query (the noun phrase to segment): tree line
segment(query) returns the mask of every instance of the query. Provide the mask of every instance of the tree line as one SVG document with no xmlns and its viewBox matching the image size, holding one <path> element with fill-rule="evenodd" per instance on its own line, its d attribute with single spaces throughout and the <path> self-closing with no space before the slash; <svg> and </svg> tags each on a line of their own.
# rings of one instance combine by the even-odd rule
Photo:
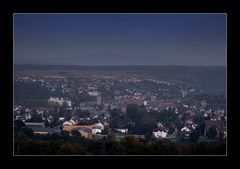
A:
<svg viewBox="0 0 240 169">
<path fill-rule="evenodd" d="M 70 136 L 68 132 L 64 131 L 60 133 L 56 133 L 44 135 L 36 135 L 22 123 L 19 121 L 15 121 L 14 130 L 14 154 L 21 155 L 226 155 L 226 141 L 208 142 L 188 143 L 180 144 L 172 143 L 166 140 L 166 141 L 143 140 L 132 136 L 127 136 L 119 141 L 115 141 L 110 135 L 100 140 L 86 139 L 82 137 L 77 133 L 72 133 L 74 136 Z"/>
</svg>

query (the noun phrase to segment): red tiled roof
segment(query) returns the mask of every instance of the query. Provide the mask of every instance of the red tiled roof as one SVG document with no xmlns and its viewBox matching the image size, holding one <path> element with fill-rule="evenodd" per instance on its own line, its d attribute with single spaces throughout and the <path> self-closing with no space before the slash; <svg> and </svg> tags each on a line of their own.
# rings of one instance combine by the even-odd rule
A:
<svg viewBox="0 0 240 169">
<path fill-rule="evenodd" d="M 81 132 L 81 135 L 86 138 L 92 138 L 92 132 L 93 126 L 91 125 L 75 125 L 73 126 L 64 126 L 63 130 L 70 132 L 73 130 L 81 130 L 85 132 Z"/>
</svg>

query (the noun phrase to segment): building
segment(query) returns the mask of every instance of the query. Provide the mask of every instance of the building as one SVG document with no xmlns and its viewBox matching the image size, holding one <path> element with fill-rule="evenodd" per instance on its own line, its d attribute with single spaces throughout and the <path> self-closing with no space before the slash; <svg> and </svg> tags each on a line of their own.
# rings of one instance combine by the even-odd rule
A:
<svg viewBox="0 0 240 169">
<path fill-rule="evenodd" d="M 72 119 L 68 121 L 66 121 L 62 124 L 65 126 L 66 125 L 72 125 L 70 126 L 75 125 L 77 124 L 76 121 L 75 121 Z"/>
<path fill-rule="evenodd" d="M 164 131 L 159 131 L 161 130 L 154 132 L 152 133 L 155 138 L 166 138 L 167 136 L 167 130 L 166 132 Z"/>
<path fill-rule="evenodd" d="M 102 132 L 102 130 L 97 128 L 93 128 L 92 130 L 92 134 L 97 134 Z"/>
<path fill-rule="evenodd" d="M 42 122 L 25 122 L 25 124 L 26 126 L 31 128 L 32 127 L 37 126 L 44 127 L 44 123 Z"/>
<path fill-rule="evenodd" d="M 124 134 L 128 133 L 128 129 L 114 129 L 118 132 Z"/>
<path fill-rule="evenodd" d="M 190 128 L 184 127 L 180 130 L 183 131 L 190 132 L 192 130 L 188 129 Z"/>
<path fill-rule="evenodd" d="M 158 121 L 157 126 L 162 128 L 163 126 L 160 121 L 159 123 Z"/>
<path fill-rule="evenodd" d="M 62 103 L 67 103 L 67 104 L 70 108 L 72 105 L 71 101 L 69 100 L 65 100 L 62 98 L 60 99 L 56 97 L 57 98 L 53 97 L 49 97 L 51 98 L 47 100 L 49 101 L 47 102 L 52 103 L 56 103 L 60 105 L 61 106 L 64 104 Z"/>
<path fill-rule="evenodd" d="M 102 93 L 98 92 L 97 99 L 97 105 L 101 105 L 102 103 L 102 99 L 101 94 Z"/>
<path fill-rule="evenodd" d="M 59 117 L 59 121 L 64 121 L 66 119 L 63 117 Z"/>
<path fill-rule="evenodd" d="M 127 111 L 127 107 L 126 106 L 122 106 L 124 107 L 121 107 L 121 111 L 125 113 Z"/>
<path fill-rule="evenodd" d="M 181 130 L 181 132 L 184 136 L 189 137 L 190 135 L 191 130 L 187 127 L 183 127 Z"/>
<path fill-rule="evenodd" d="M 37 123 L 33 122 L 33 123 L 26 122 L 25 125 L 33 130 L 34 134 L 50 134 L 58 132 L 60 132 L 60 130 L 59 126 L 58 126 L 54 128 L 52 128 L 44 127 L 44 123 Z"/>
<path fill-rule="evenodd" d="M 88 94 L 90 96 L 97 96 L 98 94 L 98 92 L 96 91 L 89 91 Z"/>
<path fill-rule="evenodd" d="M 97 123 L 94 125 L 95 127 L 100 129 L 103 130 L 104 130 L 104 125 L 100 122 L 98 123 Z"/>
<path fill-rule="evenodd" d="M 93 126 L 91 125 L 83 125 L 67 126 L 68 125 L 64 126 L 63 130 L 68 131 L 71 135 L 72 130 L 76 130 L 80 132 L 82 137 L 88 138 L 91 139 L 92 137 L 92 132 Z"/>
</svg>

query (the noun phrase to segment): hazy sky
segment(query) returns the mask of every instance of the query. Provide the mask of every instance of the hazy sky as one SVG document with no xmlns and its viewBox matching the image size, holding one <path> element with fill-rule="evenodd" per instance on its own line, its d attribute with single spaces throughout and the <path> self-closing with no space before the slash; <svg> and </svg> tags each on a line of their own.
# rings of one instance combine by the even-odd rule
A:
<svg viewBox="0 0 240 169">
<path fill-rule="evenodd" d="M 14 14 L 14 63 L 19 64 L 57 64 L 92 65 L 226 65 L 226 15 L 222 14 Z"/>
</svg>

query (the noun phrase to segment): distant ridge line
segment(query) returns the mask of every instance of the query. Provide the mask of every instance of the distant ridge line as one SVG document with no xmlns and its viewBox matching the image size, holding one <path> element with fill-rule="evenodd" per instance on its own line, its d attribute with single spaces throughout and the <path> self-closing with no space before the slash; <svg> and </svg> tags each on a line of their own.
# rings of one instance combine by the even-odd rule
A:
<svg viewBox="0 0 240 169">
<path fill-rule="evenodd" d="M 155 67 L 227 67 L 227 65 L 68 65 L 48 64 L 50 65 L 46 64 L 14 64 L 14 66 L 52 66 L 56 67 L 60 66 L 73 67 L 129 67 L 133 66 L 138 67 L 150 66 Z"/>
</svg>

